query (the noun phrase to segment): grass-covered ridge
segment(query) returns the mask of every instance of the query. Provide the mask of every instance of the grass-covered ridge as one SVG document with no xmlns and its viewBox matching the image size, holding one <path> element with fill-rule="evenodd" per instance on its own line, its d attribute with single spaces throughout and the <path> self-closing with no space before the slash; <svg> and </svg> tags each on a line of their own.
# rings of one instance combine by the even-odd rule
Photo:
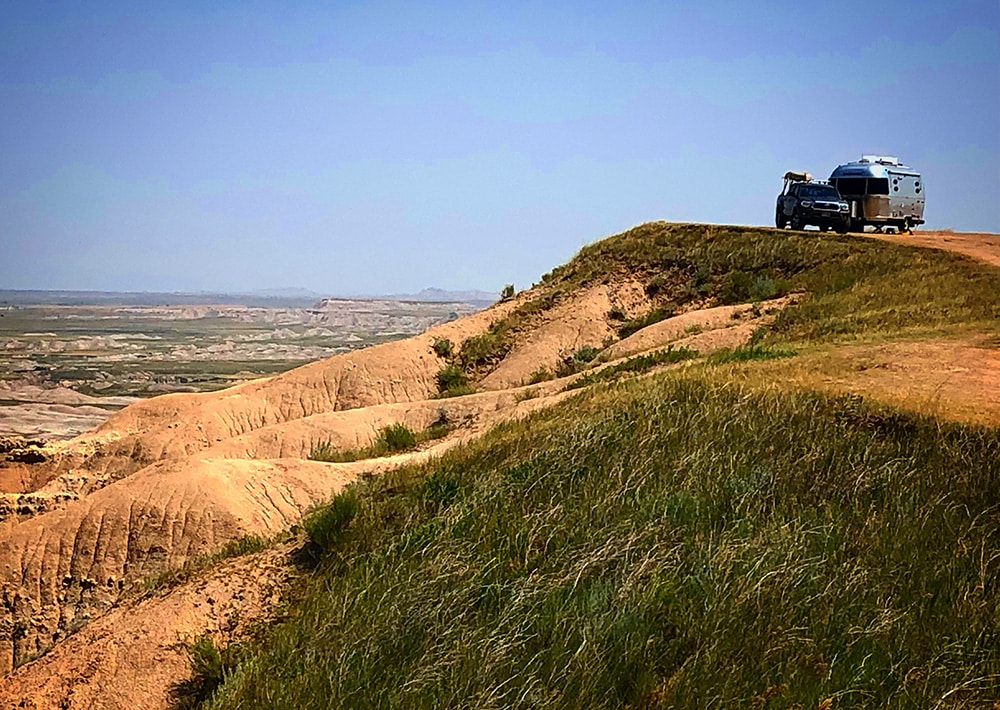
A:
<svg viewBox="0 0 1000 710">
<path fill-rule="evenodd" d="M 672 224 L 659 222 L 645 224 L 583 248 L 571 261 L 542 277 L 546 293 L 561 295 L 587 285 L 609 281 L 617 275 L 638 275 L 649 286 L 655 284 L 656 297 L 679 306 L 695 302 L 707 305 L 758 301 L 793 290 L 805 291 L 808 297 L 788 311 L 778 324 L 787 339 L 840 340 L 873 335 L 894 335 L 907 331 L 946 331 L 957 326 L 984 326 L 1000 330 L 1000 270 L 948 252 L 908 247 L 867 238 L 719 225 Z"/>
<path fill-rule="evenodd" d="M 456 363 L 473 377 L 491 369 L 510 351 L 521 332 L 531 328 L 539 317 L 583 288 L 626 278 L 639 280 L 655 304 L 649 313 L 616 313 L 622 335 L 672 314 L 676 309 L 758 301 L 802 290 L 808 296 L 785 313 L 776 327 L 784 340 L 834 342 L 873 337 L 894 337 L 905 334 L 954 332 L 956 327 L 1000 330 L 1000 271 L 948 252 L 901 246 L 862 237 L 742 227 L 655 222 L 642 225 L 584 247 L 570 262 L 547 273 L 516 308 L 492 323 L 487 331 L 460 344 Z"/>
<path fill-rule="evenodd" d="M 693 373 L 599 387 L 524 422 L 502 426 L 480 441 L 424 466 L 407 468 L 357 486 L 336 505 L 322 563 L 283 622 L 266 635 L 228 680 L 212 707 L 794 707 L 813 708 L 830 698 L 836 707 L 969 707 L 995 697 L 1000 670 L 1000 435 L 997 431 L 942 424 L 868 407 L 854 399 L 743 390 Z"/>
</svg>

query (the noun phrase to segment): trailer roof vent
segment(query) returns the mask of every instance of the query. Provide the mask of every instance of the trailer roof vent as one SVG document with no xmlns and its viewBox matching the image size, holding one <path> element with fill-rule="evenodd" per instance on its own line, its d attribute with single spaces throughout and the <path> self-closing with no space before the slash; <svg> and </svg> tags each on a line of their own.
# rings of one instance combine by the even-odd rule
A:
<svg viewBox="0 0 1000 710">
<path fill-rule="evenodd" d="M 859 163 L 872 163 L 886 165 L 899 165 L 899 161 L 897 157 L 891 156 L 867 155 L 862 155 Z"/>
</svg>

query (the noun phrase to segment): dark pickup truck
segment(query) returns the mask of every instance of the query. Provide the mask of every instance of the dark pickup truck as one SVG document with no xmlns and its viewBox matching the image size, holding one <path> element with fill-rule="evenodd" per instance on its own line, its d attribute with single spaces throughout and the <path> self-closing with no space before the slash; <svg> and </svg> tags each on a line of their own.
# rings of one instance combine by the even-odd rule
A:
<svg viewBox="0 0 1000 710">
<path fill-rule="evenodd" d="M 836 187 L 826 183 L 809 181 L 807 174 L 793 173 L 786 173 L 784 187 L 777 199 L 775 224 L 781 230 L 787 225 L 796 230 L 804 229 L 807 225 L 814 225 L 825 231 L 832 228 L 839 233 L 845 233 L 849 230 L 850 222 L 849 204 L 843 200 Z M 795 179 L 803 175 L 805 180 Z"/>
</svg>

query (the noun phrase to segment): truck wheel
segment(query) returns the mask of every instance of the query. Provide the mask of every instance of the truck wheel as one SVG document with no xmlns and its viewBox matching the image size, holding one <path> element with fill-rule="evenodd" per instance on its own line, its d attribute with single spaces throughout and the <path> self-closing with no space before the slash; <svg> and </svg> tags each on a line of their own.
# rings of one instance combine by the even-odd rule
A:
<svg viewBox="0 0 1000 710">
<path fill-rule="evenodd" d="M 829 228 L 827 225 L 820 225 L 819 230 L 823 233 L 827 232 Z"/>
<path fill-rule="evenodd" d="M 784 229 L 786 225 L 786 220 L 785 216 L 781 210 L 776 212 L 775 224 L 778 229 Z"/>
<path fill-rule="evenodd" d="M 801 216 L 798 211 L 794 211 L 790 223 L 792 229 L 798 231 L 804 229 L 805 224 L 804 226 Z"/>
<path fill-rule="evenodd" d="M 836 227 L 836 232 L 841 235 L 849 233 L 850 224 L 849 220 L 841 223 Z"/>
</svg>

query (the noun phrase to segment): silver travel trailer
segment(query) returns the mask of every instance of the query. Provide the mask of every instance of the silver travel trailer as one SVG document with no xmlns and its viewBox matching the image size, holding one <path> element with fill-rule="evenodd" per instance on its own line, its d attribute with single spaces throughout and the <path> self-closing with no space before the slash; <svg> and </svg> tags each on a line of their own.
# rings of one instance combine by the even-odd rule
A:
<svg viewBox="0 0 1000 710">
<path fill-rule="evenodd" d="M 838 166 L 831 174 L 829 182 L 837 188 L 841 195 L 850 205 L 851 231 L 862 231 L 866 225 L 873 225 L 876 231 L 881 231 L 886 227 L 893 227 L 901 233 L 924 223 L 925 187 L 920 173 L 899 163 L 898 158 L 887 156 L 863 155 L 860 160 Z"/>
</svg>

